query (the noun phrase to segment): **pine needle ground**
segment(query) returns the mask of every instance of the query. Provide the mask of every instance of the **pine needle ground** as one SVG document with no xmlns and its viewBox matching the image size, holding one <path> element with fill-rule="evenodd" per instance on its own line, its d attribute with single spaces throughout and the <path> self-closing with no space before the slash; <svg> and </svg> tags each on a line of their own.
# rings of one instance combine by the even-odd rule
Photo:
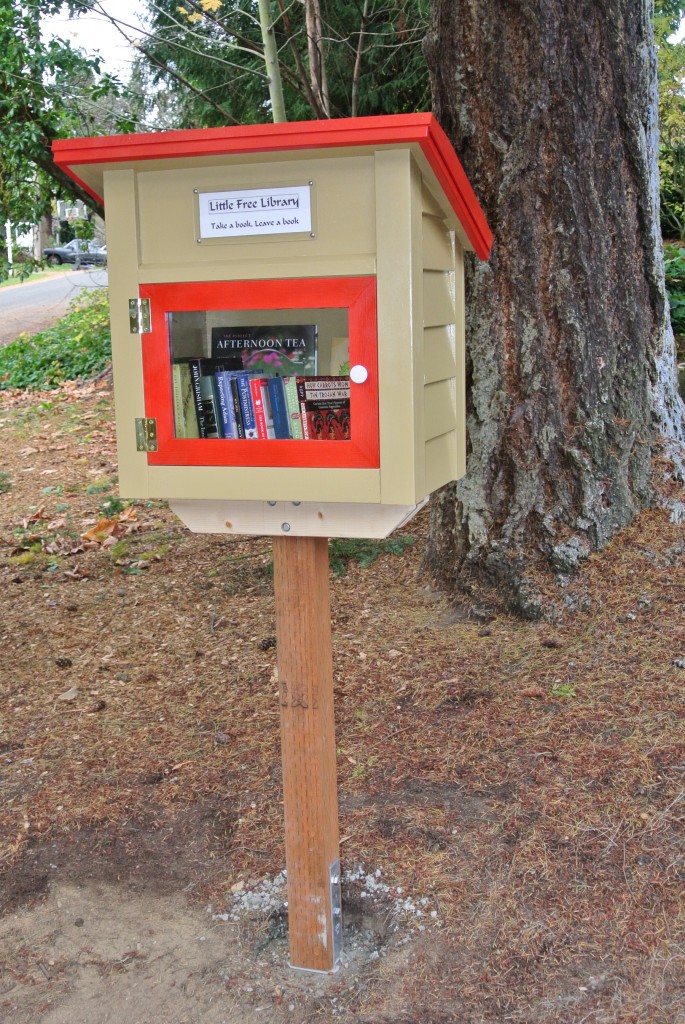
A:
<svg viewBox="0 0 685 1024">
<path fill-rule="evenodd" d="M 425 517 L 404 529 L 416 542 L 331 577 L 341 837 L 344 866 L 365 865 L 437 910 L 401 973 L 383 962 L 333 1017 L 365 1021 L 594 1022 L 657 1024 L 685 1019 L 683 875 L 685 650 L 683 631 L 685 591 L 683 530 L 659 510 L 646 512 L 567 583 L 555 622 L 524 623 L 496 613 L 486 622 L 456 615 L 422 569 Z M 0 396 L 1 765 L 0 860 L 4 913 L 44 896 L 54 879 L 46 865 L 59 849 L 62 875 L 84 884 L 90 876 L 143 892 L 179 888 L 220 911 L 229 905 L 231 888 L 277 874 L 284 864 L 270 541 L 191 535 L 160 502 L 123 503 L 118 499 L 109 387 L 103 382 L 30 397 L 14 392 Z M 311 1004 L 298 1019 L 329 1019 L 321 1004 Z"/>
</svg>

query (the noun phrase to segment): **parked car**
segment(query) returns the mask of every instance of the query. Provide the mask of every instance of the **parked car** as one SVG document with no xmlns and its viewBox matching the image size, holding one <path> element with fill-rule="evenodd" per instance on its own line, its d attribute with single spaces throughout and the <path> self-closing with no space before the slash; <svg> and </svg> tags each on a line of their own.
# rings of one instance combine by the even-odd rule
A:
<svg viewBox="0 0 685 1024">
<path fill-rule="evenodd" d="M 54 266 L 66 263 L 76 264 L 77 260 L 83 265 L 91 264 L 104 265 L 107 261 L 107 251 L 106 246 L 98 246 L 93 241 L 87 242 L 81 239 L 74 239 L 62 246 L 45 248 L 42 256 L 48 264 Z"/>
</svg>

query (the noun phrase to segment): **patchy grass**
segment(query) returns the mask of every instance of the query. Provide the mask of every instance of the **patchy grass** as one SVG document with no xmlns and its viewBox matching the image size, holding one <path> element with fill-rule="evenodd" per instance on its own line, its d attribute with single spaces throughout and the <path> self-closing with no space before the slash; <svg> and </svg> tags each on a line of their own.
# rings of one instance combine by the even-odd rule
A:
<svg viewBox="0 0 685 1024">
<path fill-rule="evenodd" d="M 380 551 L 367 567 L 348 557 L 344 576 L 331 575 L 342 864 L 383 869 L 383 878 L 438 910 L 401 975 L 380 974 L 334 1018 L 312 1011 L 305 1021 L 336 1020 L 545 1024 L 671 1024 L 685 1015 L 683 980 L 685 748 L 685 658 L 682 629 L 685 589 L 683 530 L 656 509 L 645 513 L 569 581 L 557 622 L 527 623 L 499 615 L 490 622 L 458 621 L 424 575 L 422 556 L 425 516 L 410 526 L 417 543 Z M 7 893 L 39 877 L 31 867 L 43 850 L 67 872 L 78 836 L 107 851 L 119 844 L 129 852 L 116 866 L 122 887 L 157 833 L 172 838 L 190 813 L 207 813 L 217 826 L 197 863 L 193 892 L 219 910 L 228 904 L 232 883 L 274 875 L 284 864 L 270 544 L 265 540 L 191 535 L 157 501 L 104 510 L 101 485 L 117 472 L 105 385 L 58 391 L 47 409 L 40 396 L 0 397 L 0 460 L 14 483 L 0 506 L 0 638 L 12 664 L 0 683 L 4 799 L 0 811 L 0 864 Z"/>
</svg>

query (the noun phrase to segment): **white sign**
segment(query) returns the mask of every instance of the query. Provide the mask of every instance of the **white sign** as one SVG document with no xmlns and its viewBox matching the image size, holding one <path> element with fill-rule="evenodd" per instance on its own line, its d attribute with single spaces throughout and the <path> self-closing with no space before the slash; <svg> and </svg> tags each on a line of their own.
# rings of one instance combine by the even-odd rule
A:
<svg viewBox="0 0 685 1024">
<path fill-rule="evenodd" d="M 312 232 L 310 185 L 286 187 L 198 193 L 200 240 L 213 238 Z"/>
</svg>

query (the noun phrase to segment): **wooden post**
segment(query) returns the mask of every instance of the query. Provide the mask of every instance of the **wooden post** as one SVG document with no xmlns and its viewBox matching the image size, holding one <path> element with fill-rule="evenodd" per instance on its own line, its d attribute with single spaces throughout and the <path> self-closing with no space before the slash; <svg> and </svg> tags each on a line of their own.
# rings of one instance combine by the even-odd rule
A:
<svg viewBox="0 0 685 1024">
<path fill-rule="evenodd" d="M 291 967 L 332 972 L 339 956 L 342 930 L 339 896 L 339 844 L 335 749 L 328 543 L 325 538 L 273 537 L 277 647 L 280 696 L 286 859 L 288 875 L 288 913 Z"/>
</svg>

